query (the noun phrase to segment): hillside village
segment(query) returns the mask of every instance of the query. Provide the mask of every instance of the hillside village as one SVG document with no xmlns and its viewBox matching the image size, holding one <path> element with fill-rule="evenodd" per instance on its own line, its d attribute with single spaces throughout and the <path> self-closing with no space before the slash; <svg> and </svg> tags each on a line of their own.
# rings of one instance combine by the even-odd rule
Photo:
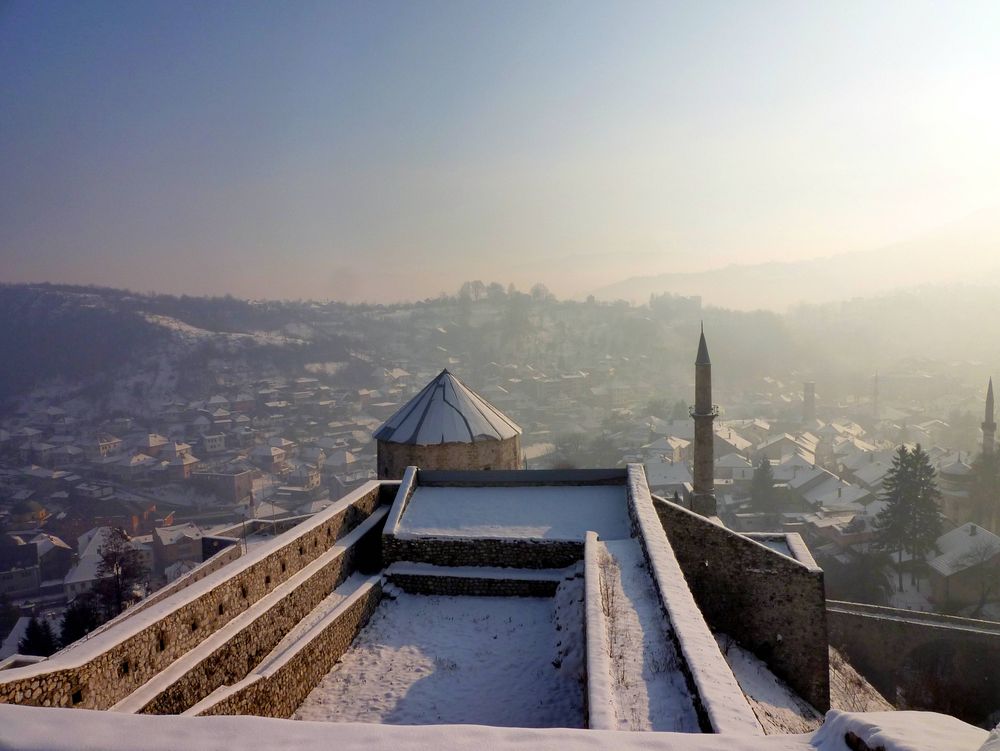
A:
<svg viewBox="0 0 1000 751">
<path fill-rule="evenodd" d="M 643 329 L 654 325 L 642 310 L 602 304 L 561 306 L 537 292 L 519 302 L 491 300 L 485 288 L 436 306 L 359 312 L 343 323 L 342 334 L 369 343 L 342 362 L 307 363 L 277 375 L 274 361 L 251 366 L 242 350 L 232 350 L 233 334 L 208 332 L 160 314 L 148 318 L 168 333 L 167 353 L 146 354 L 113 376 L 108 397 L 65 396 L 67 389 L 42 388 L 12 402 L 0 425 L 0 591 L 26 616 L 41 615 L 58 627 L 64 605 L 93 587 L 99 576 L 99 551 L 108 529 L 124 529 L 145 565 L 135 596 L 157 590 L 202 561 L 201 539 L 249 522 L 255 535 L 264 534 L 265 522 L 313 515 L 375 476 L 374 430 L 444 366 L 450 367 L 523 426 L 521 461 L 528 468 L 644 465 L 650 488 L 661 496 L 682 498 L 690 488 L 694 422 L 687 416 L 686 377 L 670 376 L 679 363 L 663 368 L 663 354 L 607 353 L 612 341 L 597 328 L 584 340 L 571 333 L 609 315 Z M 920 379 L 874 376 L 868 394 L 834 404 L 823 397 L 823 385 L 766 375 L 749 384 L 723 376 L 719 390 L 723 413 L 714 423 L 715 482 L 720 517 L 735 530 L 754 531 L 775 528 L 800 532 L 827 573 L 832 596 L 852 596 L 850 574 L 870 551 L 883 481 L 900 441 L 925 447 L 937 471 L 946 526 L 934 557 L 883 598 L 887 604 L 919 610 L 996 616 L 998 593 L 982 584 L 1000 562 L 998 519 L 975 519 L 969 496 L 975 450 L 970 450 L 969 429 L 945 421 L 957 406 L 952 390 L 932 399 L 935 390 L 954 386 L 929 374 Z M 541 333 L 521 334 L 510 352 L 525 352 L 505 362 L 475 360 L 478 338 L 493 330 L 494 312 L 516 317 L 519 309 Z M 754 508 L 752 480 L 762 459 L 769 462 L 781 507 L 779 520 Z M 669 300 L 669 330 L 682 331 L 702 312 L 697 300 Z M 162 372 L 179 352 L 200 352 L 201 369 L 188 373 Z M 239 335 L 271 347 L 275 334 Z M 519 326 L 509 320 L 494 333 L 502 339 Z M 11 653 L 27 618 L 2 648 Z M 665 375 L 674 384 L 666 394 L 658 387 Z M 911 405 L 920 397 L 929 405 L 916 412 Z M 304 323 L 288 327 L 303 336 Z M 976 408 L 971 394 L 961 404 Z M 181 386 L 204 383 L 204 391 Z"/>
<path fill-rule="evenodd" d="M 326 506 L 297 509 L 306 513 L 260 518 L 248 513 L 239 524 L 205 533 L 191 521 L 152 528 L 153 572 L 173 558 L 168 584 L 52 656 L 23 650 L 0 663 L 0 702 L 48 707 L 53 718 L 75 708 L 106 710 L 108 730 L 128 715 L 260 715 L 325 723 L 488 725 L 515 728 L 584 728 L 608 731 L 725 734 L 733 748 L 758 749 L 760 738 L 801 739 L 804 747 L 821 747 L 825 733 L 831 748 L 886 732 L 879 720 L 891 706 L 831 645 L 823 574 L 797 530 L 730 530 L 721 522 L 715 488 L 720 463 L 711 461 L 721 434 L 713 430 L 711 362 L 703 332 L 695 365 L 693 481 L 673 482 L 672 503 L 652 488 L 644 464 L 629 461 L 623 469 L 525 469 L 520 426 L 444 368 L 374 431 L 378 476 L 332 502 L 318 462 L 293 464 L 294 454 L 318 457 L 282 437 L 255 444 L 249 455 L 265 476 L 283 477 L 278 461 L 316 473 L 315 483 L 278 487 L 274 494 L 316 490 Z M 190 446 L 157 434 L 145 434 L 139 450 L 181 487 L 200 472 Z M 926 741 L 947 738 L 975 744 L 986 734 L 951 717 L 920 712 L 913 720 Z M 783 467 L 786 446 L 798 456 L 804 438 L 786 434 L 757 444 L 761 466 Z M 96 544 L 102 559 L 122 529 L 102 527 L 81 535 L 81 569 Z M 1 708 L 20 738 L 29 719 L 23 707 Z M 683 439 L 668 433 L 656 447 L 681 451 Z M 105 435 L 106 457 L 116 458 L 123 440 Z M 232 416 L 232 402 L 212 396 L 212 406 Z M 733 445 L 734 426 L 720 427 L 724 447 Z M 724 483 L 732 504 L 741 498 L 734 482 Z M 813 386 L 808 384 L 803 410 L 813 412 Z M 681 467 L 686 459 L 677 454 L 659 462 Z M 887 730 L 890 743 L 906 743 L 895 728 Z M 247 509 L 259 507 L 250 481 Z M 85 597 L 86 585 L 66 595 Z M 267 399 L 286 395 L 268 388 Z M 50 729 L 46 743 L 60 743 Z"/>
</svg>

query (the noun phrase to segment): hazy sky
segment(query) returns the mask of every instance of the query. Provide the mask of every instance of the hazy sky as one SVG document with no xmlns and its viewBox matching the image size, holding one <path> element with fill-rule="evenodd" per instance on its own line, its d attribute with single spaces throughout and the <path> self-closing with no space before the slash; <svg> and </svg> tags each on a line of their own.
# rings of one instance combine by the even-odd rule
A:
<svg viewBox="0 0 1000 751">
<path fill-rule="evenodd" d="M 98 282 L 146 291 L 382 300 L 431 296 L 473 277 L 527 285 L 541 279 L 560 295 L 578 294 L 642 271 L 697 270 L 720 264 L 812 257 L 872 247 L 913 236 L 1000 201 L 1000 2 L 621 2 L 266 2 L 0 2 L 0 280 Z"/>
</svg>

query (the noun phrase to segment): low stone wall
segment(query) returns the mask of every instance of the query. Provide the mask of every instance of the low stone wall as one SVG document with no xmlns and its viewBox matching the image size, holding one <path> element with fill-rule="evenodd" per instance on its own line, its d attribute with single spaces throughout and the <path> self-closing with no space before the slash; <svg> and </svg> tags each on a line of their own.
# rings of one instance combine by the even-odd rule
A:
<svg viewBox="0 0 1000 751">
<path fill-rule="evenodd" d="M 383 556 L 387 565 L 397 561 L 423 562 L 441 566 L 477 566 L 546 569 L 567 568 L 582 559 L 584 543 L 580 541 L 538 540 L 526 539 L 483 539 L 427 537 L 402 537 L 387 534 L 383 540 Z"/>
<path fill-rule="evenodd" d="M 90 640 L 159 603 L 239 559 L 243 555 L 242 545 L 230 544 L 211 556 L 198 566 L 184 574 L 173 582 L 158 590 L 91 632 L 73 645 L 82 644 Z"/>
<path fill-rule="evenodd" d="M 162 686 L 158 692 L 135 710 L 147 714 L 178 714 L 191 707 L 220 686 L 231 685 L 245 678 L 277 645 L 285 635 L 363 563 L 362 550 L 381 536 L 381 524 L 388 509 L 383 507 L 345 538 L 346 547 L 342 550 L 332 549 L 302 572 L 308 577 L 291 588 L 279 587 L 265 598 L 266 607 L 232 634 L 228 634 L 223 643 L 192 665 L 182 674 Z"/>
<path fill-rule="evenodd" d="M 597 534 L 588 531 L 585 542 L 584 567 L 584 634 L 586 649 L 587 703 L 587 728 L 602 730 L 617 730 L 618 726 L 614 712 L 611 682 L 612 669 L 607 631 L 601 600 Z"/>
<path fill-rule="evenodd" d="M 715 631 L 724 632 L 765 662 L 772 671 L 819 711 L 829 710 L 829 667 L 827 625 L 823 573 L 805 549 L 806 561 L 795 560 L 670 502 L 657 498 L 654 507 L 704 617 Z M 798 558 L 800 542 L 794 534 L 788 545 Z"/>
<path fill-rule="evenodd" d="M 131 617 L 128 622 L 68 649 L 40 664 L 4 671 L 0 683 L 0 702 L 52 706 L 70 706 L 93 709 L 106 709 L 123 699 L 333 546 L 337 538 L 365 520 L 384 499 L 381 484 L 372 482 L 282 535 L 265 548 L 255 551 L 221 570 L 212 573 L 156 605 Z"/>
<path fill-rule="evenodd" d="M 239 684 L 207 698 L 192 709 L 188 714 L 203 716 L 214 715 L 252 715 L 282 718 L 289 717 L 347 650 L 360 630 L 364 627 L 381 600 L 382 588 L 378 579 L 374 578 L 338 607 L 325 627 L 304 639 L 261 672 L 250 676 Z"/>
<path fill-rule="evenodd" d="M 518 571 L 510 569 L 507 575 L 498 575 L 493 572 L 479 575 L 473 570 L 454 571 L 450 573 L 445 569 L 433 572 L 429 566 L 408 566 L 403 563 L 390 566 L 385 572 L 385 579 L 409 594 L 456 596 L 505 596 L 528 597 L 553 597 L 565 574 L 561 571 L 552 571 L 550 576 L 529 575 L 536 572 L 524 572 L 520 577 Z"/>
</svg>

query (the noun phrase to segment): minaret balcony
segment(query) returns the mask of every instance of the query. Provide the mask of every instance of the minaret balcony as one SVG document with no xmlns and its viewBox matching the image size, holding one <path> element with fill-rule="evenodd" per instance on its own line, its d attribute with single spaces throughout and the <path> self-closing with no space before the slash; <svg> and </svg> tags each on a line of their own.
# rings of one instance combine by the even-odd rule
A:
<svg viewBox="0 0 1000 751">
<path fill-rule="evenodd" d="M 709 411 L 704 413 L 699 413 L 696 406 L 689 407 L 689 414 L 692 418 L 705 417 L 710 417 L 714 418 L 719 416 L 720 412 L 718 405 L 712 405 Z"/>
</svg>

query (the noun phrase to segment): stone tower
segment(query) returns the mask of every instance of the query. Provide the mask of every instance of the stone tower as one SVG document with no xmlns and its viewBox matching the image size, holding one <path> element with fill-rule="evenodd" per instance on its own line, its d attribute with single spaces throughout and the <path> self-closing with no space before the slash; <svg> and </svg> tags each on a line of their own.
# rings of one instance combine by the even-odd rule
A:
<svg viewBox="0 0 1000 751">
<path fill-rule="evenodd" d="M 716 501 L 714 491 L 714 420 L 719 412 L 712 399 L 711 364 L 702 327 L 695 365 L 695 404 L 690 413 L 695 423 L 693 490 L 691 501 L 692 510 L 705 516 L 714 516 L 716 512 Z"/>
<path fill-rule="evenodd" d="M 995 446 L 996 423 L 994 417 L 994 398 L 992 382 L 992 378 L 990 378 L 988 384 L 988 388 L 986 397 L 984 421 L 981 426 L 983 435 L 982 452 L 983 456 L 991 456 L 994 454 Z"/>
<path fill-rule="evenodd" d="M 803 422 L 810 428 L 816 428 L 812 424 L 816 418 L 815 382 L 808 381 L 803 383 Z"/>
<path fill-rule="evenodd" d="M 377 470 L 379 479 L 400 479 L 407 466 L 413 465 L 426 470 L 514 470 L 521 469 L 520 428 L 495 407 L 445 369 L 384 423 L 374 434 L 377 444 Z"/>
</svg>

